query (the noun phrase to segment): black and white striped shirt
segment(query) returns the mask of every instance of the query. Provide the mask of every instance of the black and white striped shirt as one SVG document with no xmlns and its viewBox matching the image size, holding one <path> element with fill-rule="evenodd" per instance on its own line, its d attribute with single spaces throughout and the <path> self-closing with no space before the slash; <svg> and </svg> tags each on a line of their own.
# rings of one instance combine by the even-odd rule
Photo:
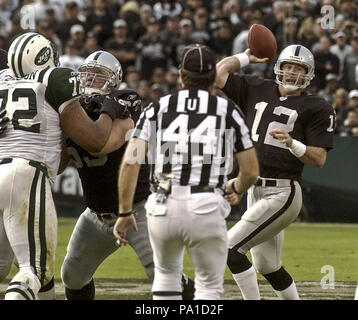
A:
<svg viewBox="0 0 358 320">
<path fill-rule="evenodd" d="M 228 100 L 211 94 L 203 89 L 189 87 L 181 90 L 177 93 L 162 97 L 158 103 L 151 103 L 143 112 L 136 125 L 132 138 L 138 138 L 149 142 L 148 157 L 151 167 L 151 182 L 157 173 L 173 173 L 175 178 L 171 181 L 175 185 L 208 186 L 213 187 L 222 187 L 227 180 L 226 176 L 231 172 L 233 153 L 244 151 L 253 147 L 249 131 L 241 111 L 232 100 Z"/>
</svg>

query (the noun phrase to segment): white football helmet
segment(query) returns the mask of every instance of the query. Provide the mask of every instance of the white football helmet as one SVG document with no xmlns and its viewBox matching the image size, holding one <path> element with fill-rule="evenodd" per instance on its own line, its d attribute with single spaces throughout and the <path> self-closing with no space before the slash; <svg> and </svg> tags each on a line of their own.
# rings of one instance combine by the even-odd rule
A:
<svg viewBox="0 0 358 320">
<path fill-rule="evenodd" d="M 8 65 L 15 78 L 21 78 L 35 71 L 49 67 L 55 67 L 59 65 L 59 59 L 57 50 L 54 44 L 38 33 L 31 32 L 18 36 L 12 43 L 8 52 Z"/>
<path fill-rule="evenodd" d="M 286 91 L 291 92 L 306 88 L 314 77 L 314 67 L 315 69 L 314 59 L 313 55 L 310 50 L 305 47 L 301 45 L 291 45 L 282 50 L 274 67 L 274 72 L 276 75 L 276 82 L 284 87 Z M 282 67 L 284 63 L 289 63 L 296 64 L 302 66 L 307 70 L 306 74 L 302 74 L 291 72 L 286 72 L 282 71 Z M 296 79 L 295 83 L 289 82 L 289 83 L 284 80 L 290 77 Z"/>
<path fill-rule="evenodd" d="M 118 89 L 122 81 L 123 71 L 120 62 L 111 54 L 105 51 L 96 51 L 88 56 L 78 69 L 80 76 L 80 89 L 82 95 L 89 95 L 96 94 L 105 95 L 110 93 L 112 89 Z"/>
</svg>

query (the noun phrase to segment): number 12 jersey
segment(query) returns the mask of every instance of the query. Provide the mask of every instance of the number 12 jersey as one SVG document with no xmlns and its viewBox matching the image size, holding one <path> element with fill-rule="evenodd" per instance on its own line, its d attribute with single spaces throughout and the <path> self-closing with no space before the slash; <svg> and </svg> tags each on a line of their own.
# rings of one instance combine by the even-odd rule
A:
<svg viewBox="0 0 358 320">
<path fill-rule="evenodd" d="M 333 135 L 335 123 L 335 111 L 325 100 L 315 95 L 308 95 L 304 92 L 299 96 L 282 97 L 279 92 L 278 86 L 274 81 L 246 75 L 242 76 L 230 74 L 223 90 L 228 97 L 235 101 L 242 110 L 246 118 L 248 125 L 251 130 L 251 137 L 256 148 L 260 165 L 260 177 L 298 180 L 301 176 L 304 164 L 289 151 L 287 147 L 271 136 L 269 132 L 274 129 L 281 129 L 289 133 L 291 137 L 309 146 L 320 147 L 330 150 L 333 146 Z"/>
</svg>

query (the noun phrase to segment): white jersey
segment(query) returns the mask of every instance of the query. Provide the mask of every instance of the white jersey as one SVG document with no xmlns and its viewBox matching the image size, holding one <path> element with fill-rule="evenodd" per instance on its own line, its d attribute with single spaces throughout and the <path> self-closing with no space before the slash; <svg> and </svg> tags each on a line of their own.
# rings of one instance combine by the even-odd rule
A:
<svg viewBox="0 0 358 320">
<path fill-rule="evenodd" d="M 10 69 L 8 68 L 9 69 L 4 69 L 0 71 L 0 82 L 2 81 L 6 81 L 13 80 L 14 78 L 12 73 Z"/>
<path fill-rule="evenodd" d="M 58 170 L 62 143 L 59 113 L 69 104 L 74 100 L 79 98 L 79 93 L 77 79 L 71 69 L 63 68 L 51 68 L 37 71 L 20 80 L 11 80 L 0 82 L 0 110 L 6 107 L 6 115 L 10 120 L 6 133 L 0 136 L 0 159 L 9 158 L 22 158 L 39 162 L 43 164 L 47 167 L 49 175 L 51 181 L 53 182 Z"/>
</svg>

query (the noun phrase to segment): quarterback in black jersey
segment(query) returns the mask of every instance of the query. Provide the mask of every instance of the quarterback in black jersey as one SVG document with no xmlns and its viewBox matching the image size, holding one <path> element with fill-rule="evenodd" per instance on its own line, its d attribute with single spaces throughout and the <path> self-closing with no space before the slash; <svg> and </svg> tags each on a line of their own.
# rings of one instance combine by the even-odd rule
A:
<svg viewBox="0 0 358 320">
<path fill-rule="evenodd" d="M 73 231 L 67 249 L 67 253 L 61 268 L 61 277 L 65 287 L 66 300 L 90 300 L 95 298 L 95 290 L 93 275 L 100 264 L 111 254 L 119 248 L 112 230 L 117 217 L 118 209 L 118 193 L 117 186 L 119 166 L 126 146 L 125 137 L 128 131 L 134 127 L 134 123 L 139 117 L 141 110 L 141 98 L 135 91 L 127 89 L 118 90 L 122 77 L 122 70 L 119 62 L 113 55 L 104 51 L 98 51 L 87 57 L 79 69 L 82 95 L 80 102 L 82 106 L 93 120 L 97 119 L 99 112 L 103 105 L 115 104 L 120 110 L 120 117 L 113 122 L 114 130 L 101 152 L 95 154 L 87 152 L 70 140 L 66 140 L 67 153 L 78 170 L 84 193 L 84 197 L 87 208 L 80 216 Z M 142 165 L 140 172 L 134 201 L 135 205 L 138 230 L 129 232 L 129 243 L 135 251 L 144 267 L 149 279 L 153 281 L 154 273 L 153 254 L 149 239 L 144 207 L 146 200 L 150 193 L 149 188 L 149 173 L 148 166 Z M 185 290 L 183 294 L 187 299 L 192 297 L 194 289 L 192 280 L 183 275 L 182 282 Z"/>
<path fill-rule="evenodd" d="M 260 176 L 256 184 L 248 192 L 248 208 L 238 223 L 228 231 L 229 244 L 228 265 L 245 299 L 260 299 L 256 270 L 267 279 L 280 299 L 299 299 L 294 280 L 283 267 L 280 260 L 285 228 L 296 219 L 302 206 L 302 193 L 299 181 L 305 164 L 320 168 L 326 161 L 327 151 L 333 147 L 333 134 L 335 122 L 335 111 L 324 99 L 314 95 L 308 95 L 304 91 L 314 76 L 314 59 L 312 53 L 306 48 L 300 45 L 290 45 L 281 52 L 274 69 L 276 81 L 246 75 L 240 76 L 234 72 L 250 63 L 265 63 L 269 58 L 260 59 L 251 54 L 249 48 L 243 53 L 225 58 L 217 63 L 217 74 L 216 83 L 228 97 L 234 100 L 245 114 L 257 152 L 260 168 Z M 251 253 L 254 267 L 246 256 L 248 249 Z M 241 200 L 242 195 L 237 195 L 237 201 Z"/>
</svg>

